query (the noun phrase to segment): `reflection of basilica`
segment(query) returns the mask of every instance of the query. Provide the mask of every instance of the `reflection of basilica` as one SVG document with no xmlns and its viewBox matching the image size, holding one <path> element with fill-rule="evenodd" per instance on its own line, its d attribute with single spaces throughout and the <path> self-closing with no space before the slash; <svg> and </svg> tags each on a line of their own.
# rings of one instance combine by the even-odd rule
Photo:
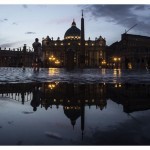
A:
<svg viewBox="0 0 150 150">
<path fill-rule="evenodd" d="M 80 84 L 66 83 L 52 82 L 50 83 L 37 83 L 15 84 L 2 84 L 0 87 L 0 97 L 8 97 L 14 100 L 21 101 L 23 105 L 25 102 L 30 101 L 31 106 L 33 107 L 33 111 L 40 109 L 40 107 L 46 110 L 55 106 L 58 108 L 63 105 L 64 113 L 70 120 L 73 127 L 74 127 L 78 118 L 81 118 L 81 130 L 84 131 L 84 123 L 85 107 L 95 106 L 101 110 L 107 107 L 107 100 L 110 99 L 115 102 L 123 105 L 124 112 L 130 113 L 135 111 L 142 110 L 150 109 L 150 103 L 149 99 L 150 95 L 150 85 L 136 84 L 107 84 L 103 83 L 97 84 Z"/>
<path fill-rule="evenodd" d="M 3 97 L 8 97 L 17 101 L 21 101 L 24 105 L 24 102 L 31 101 L 31 106 L 33 107 L 37 107 L 40 105 L 46 109 L 51 108 L 54 104 L 59 109 L 59 105 L 63 106 L 66 115 L 69 116 L 68 113 L 71 109 L 73 113 L 73 115 L 76 111 L 76 116 L 80 116 L 79 115 L 78 113 L 82 106 L 88 106 L 89 108 L 94 105 L 101 110 L 102 110 L 106 107 L 107 103 L 107 99 L 110 99 L 114 101 L 123 105 L 124 107 L 124 111 L 126 112 L 130 112 L 135 111 L 139 109 L 140 110 L 149 109 L 150 107 L 149 99 L 150 95 L 150 85 L 142 84 L 120 84 L 122 83 L 114 84 L 107 84 L 103 83 L 95 84 L 81 84 L 67 83 L 52 82 L 48 83 L 29 83 L 7 84 L 1 84 L 0 89 L 0 96 Z"/>
</svg>

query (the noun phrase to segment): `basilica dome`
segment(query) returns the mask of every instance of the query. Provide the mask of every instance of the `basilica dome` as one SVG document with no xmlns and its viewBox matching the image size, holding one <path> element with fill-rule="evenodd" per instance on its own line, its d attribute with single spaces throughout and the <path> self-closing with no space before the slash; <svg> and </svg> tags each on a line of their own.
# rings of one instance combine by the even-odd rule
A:
<svg viewBox="0 0 150 150">
<path fill-rule="evenodd" d="M 79 106 L 64 106 L 64 113 L 70 120 L 73 127 L 74 127 L 75 124 L 77 119 L 79 118 L 81 114 L 81 110 Z"/>
<path fill-rule="evenodd" d="M 64 36 L 64 39 L 72 39 L 70 40 L 75 39 L 80 39 L 80 33 L 81 33 L 80 29 L 77 28 L 76 25 L 75 21 L 73 19 L 72 25 L 66 32 Z"/>
</svg>

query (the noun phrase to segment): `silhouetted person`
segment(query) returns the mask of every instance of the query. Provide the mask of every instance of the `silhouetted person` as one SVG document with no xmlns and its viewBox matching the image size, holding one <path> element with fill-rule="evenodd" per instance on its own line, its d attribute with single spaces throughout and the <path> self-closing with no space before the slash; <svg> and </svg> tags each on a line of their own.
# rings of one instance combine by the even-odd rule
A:
<svg viewBox="0 0 150 150">
<path fill-rule="evenodd" d="M 24 104 L 25 98 L 25 93 L 23 92 L 21 92 L 22 104 Z"/>
<path fill-rule="evenodd" d="M 31 102 L 31 106 L 33 107 L 33 111 L 36 111 L 38 106 L 40 105 L 40 100 L 41 94 L 39 90 L 39 87 L 35 87 L 33 93 L 33 98 Z"/>
<path fill-rule="evenodd" d="M 34 43 L 32 45 L 34 49 L 34 60 L 33 64 L 34 70 L 37 70 L 38 71 L 40 66 L 42 65 L 42 52 L 41 43 L 40 43 L 38 38 L 36 38 Z"/>
</svg>

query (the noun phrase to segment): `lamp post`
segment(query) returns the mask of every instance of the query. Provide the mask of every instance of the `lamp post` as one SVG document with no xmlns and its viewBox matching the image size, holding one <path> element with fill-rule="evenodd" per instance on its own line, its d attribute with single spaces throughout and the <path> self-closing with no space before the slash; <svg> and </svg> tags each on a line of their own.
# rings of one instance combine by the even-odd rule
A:
<svg viewBox="0 0 150 150">
<path fill-rule="evenodd" d="M 119 57 L 113 57 L 114 68 L 115 66 L 117 69 L 120 68 L 121 58 Z"/>
<path fill-rule="evenodd" d="M 57 66 L 57 68 L 59 64 L 60 66 L 60 62 L 57 58 L 56 60 L 56 56 L 55 58 L 52 54 L 49 58 L 50 64 L 50 66 Z"/>
</svg>

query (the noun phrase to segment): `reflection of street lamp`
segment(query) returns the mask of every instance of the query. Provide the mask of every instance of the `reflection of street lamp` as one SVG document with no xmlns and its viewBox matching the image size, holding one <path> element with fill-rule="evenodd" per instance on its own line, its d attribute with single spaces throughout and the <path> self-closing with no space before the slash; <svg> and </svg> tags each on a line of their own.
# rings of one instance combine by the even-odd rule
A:
<svg viewBox="0 0 150 150">
<path fill-rule="evenodd" d="M 50 83 L 48 86 L 48 88 L 52 90 L 53 89 L 57 86 L 56 85 L 55 83 Z"/>
<path fill-rule="evenodd" d="M 58 82 L 53 82 L 48 84 L 48 88 L 52 90 L 53 89 L 60 83 Z"/>
<path fill-rule="evenodd" d="M 54 68 L 49 68 L 49 75 L 54 75 L 56 72 Z"/>
<path fill-rule="evenodd" d="M 115 88 L 121 88 L 122 87 L 121 83 L 117 83 L 119 84 L 115 84 Z"/>
</svg>

